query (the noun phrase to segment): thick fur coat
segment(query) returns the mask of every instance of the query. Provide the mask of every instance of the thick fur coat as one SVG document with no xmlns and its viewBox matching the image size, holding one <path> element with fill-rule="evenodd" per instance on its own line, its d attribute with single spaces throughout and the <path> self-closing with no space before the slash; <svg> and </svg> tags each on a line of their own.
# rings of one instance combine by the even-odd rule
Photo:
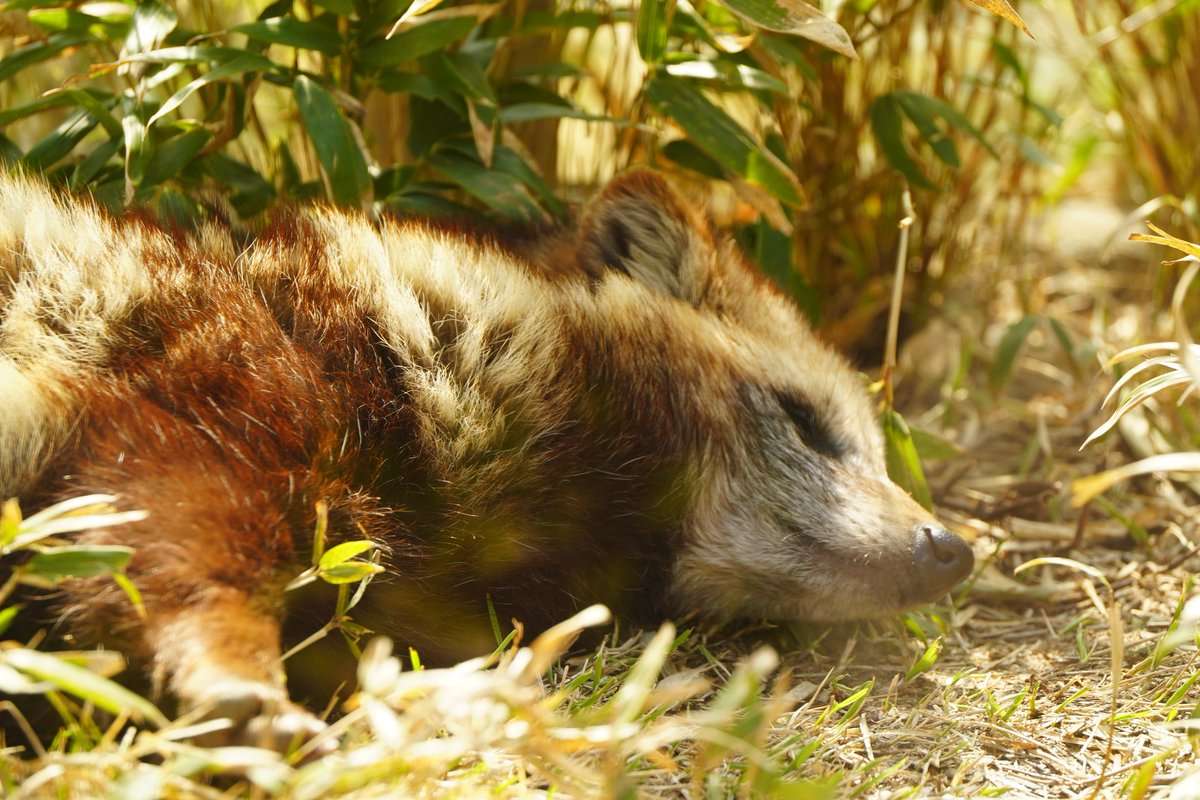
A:
<svg viewBox="0 0 1200 800">
<path fill-rule="evenodd" d="M 388 574 L 369 587 L 361 622 L 428 653 L 484 653 L 494 644 L 485 603 L 536 628 L 596 601 L 643 622 L 696 609 L 710 615 L 834 620 L 887 614 L 935 598 L 971 571 L 972 553 L 888 479 L 875 413 L 857 375 L 813 334 L 792 305 L 653 174 L 636 170 L 613 180 L 571 232 L 509 240 L 415 222 L 372 223 L 341 211 L 312 207 L 280 220 L 246 246 L 221 225 L 175 233 L 137 216 L 115 217 L 23 178 L 0 179 L 0 496 L 19 496 L 29 511 L 62 498 L 98 492 L 118 495 L 121 508 L 148 511 L 145 521 L 80 534 L 81 541 L 127 544 L 137 549 L 127 572 L 145 597 L 145 620 L 110 580 L 77 580 L 62 587 L 61 624 L 79 638 L 118 646 L 183 705 L 234 717 L 233 740 L 314 732 L 321 724 L 287 699 L 280 657 L 289 582 L 309 563 L 318 502 L 328 503 L 331 541 L 370 538 L 381 545 Z"/>
</svg>

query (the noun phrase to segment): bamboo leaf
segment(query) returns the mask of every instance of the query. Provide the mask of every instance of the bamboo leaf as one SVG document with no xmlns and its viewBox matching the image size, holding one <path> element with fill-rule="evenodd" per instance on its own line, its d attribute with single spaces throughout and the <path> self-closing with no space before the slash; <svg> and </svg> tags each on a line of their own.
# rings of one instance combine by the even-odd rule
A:
<svg viewBox="0 0 1200 800">
<path fill-rule="evenodd" d="M 348 122 L 331 94 L 307 76 L 300 76 L 295 81 L 293 91 L 306 129 L 317 153 L 327 179 L 331 197 L 335 202 L 347 206 L 360 206 L 370 187 L 370 177 L 365 160 Z"/>
<path fill-rule="evenodd" d="M 1155 472 L 1193 472 L 1200 471 L 1200 453 L 1185 452 L 1156 455 L 1091 476 L 1077 479 L 1072 484 L 1072 506 L 1079 507 L 1098 496 L 1117 483 L 1128 478 Z"/>
<path fill-rule="evenodd" d="M 112 574 L 124 568 L 133 554 L 133 548 L 114 545 L 67 545 L 38 552 L 21 568 L 23 572 L 40 579 L 53 583 L 66 578 L 89 577 Z"/>
<path fill-rule="evenodd" d="M 894 481 L 908 492 L 926 509 L 931 509 L 933 504 L 931 495 L 911 433 L 904 419 L 892 409 L 885 409 L 883 416 L 882 423 L 886 447 L 886 458 L 889 474 Z"/>
<path fill-rule="evenodd" d="M 531 220 L 541 216 L 542 210 L 522 181 L 505 172 L 488 170 L 477 161 L 467 156 L 449 149 L 442 149 L 429 156 L 429 164 L 495 211 L 508 217 Z"/>
<path fill-rule="evenodd" d="M 69 32 L 60 34 L 53 34 L 44 41 L 40 41 L 15 49 L 0 61 L 0 81 L 8 80 L 22 70 L 54 57 L 65 50 L 95 41 L 95 37 L 85 32 Z"/>
<path fill-rule="evenodd" d="M 994 391 L 1000 392 L 1010 379 L 1016 358 L 1029 335 L 1041 320 L 1040 315 L 1026 315 L 1010 327 L 1003 336 L 999 344 L 988 374 L 989 384 Z"/>
<path fill-rule="evenodd" d="M 1105 585 L 1109 585 L 1108 578 L 1097 568 L 1074 559 L 1055 556 L 1046 556 L 1032 559 L 1021 564 L 1012 571 L 1014 575 L 1037 566 L 1050 565 L 1066 567 L 1083 573 Z"/>
<path fill-rule="evenodd" d="M 1137 376 L 1147 370 L 1159 367 L 1170 369 L 1176 368 L 1178 363 L 1174 356 L 1167 355 L 1148 359 L 1137 364 L 1132 367 L 1116 381 L 1103 400 L 1101 406 L 1106 408 L 1123 388 Z"/>
<path fill-rule="evenodd" d="M 275 187 L 253 168 L 220 152 L 215 152 L 202 159 L 199 165 L 202 170 L 221 184 L 232 190 L 230 202 L 241 217 L 248 217 L 260 212 L 269 207 L 276 197 Z"/>
<path fill-rule="evenodd" d="M 1095 429 L 1087 438 L 1079 448 L 1082 449 L 1092 442 L 1102 437 L 1115 427 L 1123 416 L 1136 407 L 1143 403 L 1159 391 L 1175 386 L 1187 384 L 1192 381 L 1187 374 L 1170 373 L 1153 377 L 1139 386 L 1137 390 L 1125 398 L 1105 423 Z"/>
<path fill-rule="evenodd" d="M 802 0 L 720 0 L 721 4 L 745 20 L 768 30 L 796 35 L 814 42 L 850 58 L 858 58 L 849 34 L 837 23 L 823 14 L 819 9 Z"/>
<path fill-rule="evenodd" d="M 318 565 L 322 570 L 330 568 L 346 562 L 367 551 L 373 549 L 376 545 L 368 540 L 356 540 L 339 544 L 323 553 L 319 561 Z"/>
<path fill-rule="evenodd" d="M 0 609 L 0 636 L 2 636 L 8 629 L 18 613 L 20 612 L 22 606 L 18 605 L 14 605 Z"/>
<path fill-rule="evenodd" d="M 237 56 L 214 66 L 203 75 L 190 82 L 166 100 L 154 115 L 147 121 L 146 126 L 151 127 L 157 121 L 175 110 L 197 91 L 205 86 L 219 81 L 223 81 L 249 71 L 271 72 L 275 69 L 274 63 L 262 55 L 251 53 L 242 53 Z"/>
<path fill-rule="evenodd" d="M 444 19 L 428 21 L 401 32 L 387 39 L 380 39 L 364 46 L 358 53 L 358 61 L 367 66 L 378 68 L 392 67 L 440 50 L 467 35 L 478 24 L 475 17 L 452 17 Z"/>
<path fill-rule="evenodd" d="M 0 110 L 0 129 L 13 122 L 48 109 L 64 106 L 75 105 L 75 99 L 64 93 L 45 95 L 28 103 L 12 108 Z"/>
<path fill-rule="evenodd" d="M 733 90 L 763 90 L 785 95 L 790 91 L 786 83 L 764 71 L 747 65 L 718 61 L 697 59 L 669 64 L 664 69 L 667 74 L 682 78 L 711 81 L 723 88 Z"/>
<path fill-rule="evenodd" d="M 133 14 L 130 29 L 124 44 L 124 54 L 148 52 L 158 47 L 177 26 L 178 20 L 176 13 L 173 9 L 158 2 L 139 2 Z"/>
<path fill-rule="evenodd" d="M 226 63 L 240 56 L 255 56 L 262 61 L 264 70 L 273 66 L 273 62 L 263 56 L 250 53 L 237 48 L 202 45 L 180 46 L 162 48 L 147 52 L 128 55 L 122 59 L 122 63 L 202 64 Z"/>
<path fill-rule="evenodd" d="M 725 167 L 750 182 L 763 187 L 784 202 L 794 206 L 804 206 L 805 201 L 800 182 L 790 168 L 781 161 L 724 111 L 706 98 L 694 84 L 684 80 L 660 74 L 649 81 L 644 90 L 645 98 L 659 113 L 680 125 L 693 141 Z"/>
<path fill-rule="evenodd" d="M 30 148 L 23 158 L 25 164 L 35 169 L 45 169 L 56 163 L 70 153 L 98 124 L 98 120 L 89 112 L 81 109 L 74 112 L 46 137 Z"/>
<path fill-rule="evenodd" d="M 157 726 L 164 726 L 167 722 L 165 716 L 149 701 L 106 678 L 82 666 L 50 653 L 45 653 L 25 648 L 16 648 L 0 653 L 1 662 L 37 680 L 50 683 L 59 689 L 94 704 L 98 707 L 116 715 L 128 713 L 137 721 L 147 720 Z"/>
<path fill-rule="evenodd" d="M 903 112 L 894 92 L 879 97 L 870 105 L 868 113 L 874 135 L 884 156 L 890 165 L 899 172 L 913 185 L 928 190 L 933 190 L 937 188 L 922 172 L 909 153 L 903 137 Z"/>
<path fill-rule="evenodd" d="M 953 442 L 929 431 L 918 428 L 910 428 L 912 439 L 920 458 L 925 461 L 957 458 L 963 456 L 963 450 Z"/>
<path fill-rule="evenodd" d="M 292 16 L 283 16 L 259 20 L 237 26 L 233 30 L 244 34 L 253 40 L 336 55 L 342 51 L 343 43 L 340 35 L 332 23 L 317 20 L 305 21 Z"/>
<path fill-rule="evenodd" d="M 1200 246 L 1178 238 L 1166 233 L 1151 223 L 1146 223 L 1157 235 L 1144 234 L 1135 232 L 1129 235 L 1129 239 L 1133 241 L 1144 241 L 1169 246 L 1193 257 L 1200 258 Z"/>
<path fill-rule="evenodd" d="M 546 102 L 529 102 L 510 105 L 501 108 L 499 114 L 500 121 L 505 124 L 513 124 L 541 119 L 560 118 L 576 119 L 592 122 L 603 122 L 622 127 L 632 125 L 629 121 L 605 115 L 588 113 L 571 106 Z"/>
<path fill-rule="evenodd" d="M 972 4 L 997 15 L 1016 26 L 1032 39 L 1033 34 L 1020 17 L 1006 0 L 960 0 L 965 4 Z"/>
<path fill-rule="evenodd" d="M 190 165 L 200 151 L 213 135 L 211 131 L 201 127 L 193 127 L 157 145 L 146 167 L 140 187 L 155 187 L 173 178 Z"/>
<path fill-rule="evenodd" d="M 668 33 L 674 6 L 673 0 L 639 0 L 637 9 L 636 28 L 636 42 L 643 61 L 652 66 L 660 63 L 666 50 Z"/>
<path fill-rule="evenodd" d="M 930 98 L 916 93 L 896 92 L 897 101 L 909 119 L 913 121 L 921 136 L 941 161 L 956 169 L 961 165 L 955 144 L 946 131 L 939 127 L 936 121 L 938 115 L 933 105 L 927 102 Z"/>
<path fill-rule="evenodd" d="M 382 566 L 374 563 L 358 560 L 349 560 L 319 571 L 320 577 L 328 583 L 336 585 L 353 583 L 384 571 Z"/>
<path fill-rule="evenodd" d="M 999 157 L 998 153 L 984 137 L 981 131 L 961 112 L 945 101 L 918 92 L 906 91 L 898 91 L 893 93 L 906 114 L 919 126 L 918 115 L 926 119 L 941 118 L 950 126 L 968 134 L 978 142 L 995 158 Z M 951 165 L 957 167 L 957 158 Z M 946 135 L 939 130 L 940 135 Z"/>
<path fill-rule="evenodd" d="M 27 15 L 28 20 L 43 30 L 51 33 L 62 32 L 91 33 L 102 36 L 105 27 L 104 20 L 97 16 L 69 8 L 32 8 Z M 6 4 L 6 8 L 11 8 L 11 4 Z"/>
</svg>

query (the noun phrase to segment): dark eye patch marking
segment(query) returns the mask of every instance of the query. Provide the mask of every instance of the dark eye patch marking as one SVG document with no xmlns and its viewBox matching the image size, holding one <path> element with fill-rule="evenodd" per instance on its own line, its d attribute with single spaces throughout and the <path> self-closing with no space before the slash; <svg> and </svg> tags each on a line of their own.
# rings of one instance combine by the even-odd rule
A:
<svg viewBox="0 0 1200 800">
<path fill-rule="evenodd" d="M 794 425 L 803 442 L 819 454 L 834 459 L 839 459 L 846 455 L 848 448 L 844 442 L 834 434 L 821 418 L 812 404 L 804 398 L 780 394 L 778 398 L 781 406 Z"/>
</svg>

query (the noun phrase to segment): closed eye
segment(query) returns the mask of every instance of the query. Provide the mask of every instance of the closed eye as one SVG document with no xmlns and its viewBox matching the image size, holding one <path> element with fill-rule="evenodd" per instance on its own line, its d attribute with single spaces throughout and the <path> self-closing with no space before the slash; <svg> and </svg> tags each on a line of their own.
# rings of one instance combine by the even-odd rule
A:
<svg viewBox="0 0 1200 800">
<path fill-rule="evenodd" d="M 844 442 L 831 431 L 818 415 L 814 406 L 805 399 L 786 395 L 779 395 L 778 400 L 795 427 L 802 441 L 814 451 L 830 458 L 839 459 L 845 455 L 848 449 Z"/>
</svg>

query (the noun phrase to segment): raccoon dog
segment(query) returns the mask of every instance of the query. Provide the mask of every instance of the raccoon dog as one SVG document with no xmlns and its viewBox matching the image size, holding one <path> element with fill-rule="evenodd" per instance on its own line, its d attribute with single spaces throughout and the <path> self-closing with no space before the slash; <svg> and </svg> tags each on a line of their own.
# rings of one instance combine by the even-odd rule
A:
<svg viewBox="0 0 1200 800">
<path fill-rule="evenodd" d="M 597 601 L 638 622 L 695 610 L 717 617 L 751 616 L 824 621 L 885 615 L 937 598 L 972 571 L 972 551 L 888 479 L 876 414 L 855 372 L 813 334 L 793 305 L 652 172 L 632 171 L 612 180 L 569 233 L 509 239 L 420 222 L 381 222 L 326 208 L 307 208 L 278 221 L 247 245 L 220 225 L 173 232 L 135 215 L 114 217 L 26 178 L 0 178 L 0 497 L 20 496 L 26 510 L 85 493 L 116 494 L 121 509 L 148 511 L 144 521 L 78 534 L 77 541 L 135 547 L 127 573 L 145 599 L 145 619 L 109 578 L 77 579 L 61 587 L 56 614 L 73 638 L 116 646 L 183 709 L 205 708 L 236 721 L 228 742 L 313 733 L 322 725 L 288 697 L 280 659 L 286 611 L 297 604 L 285 588 L 309 563 L 318 505 L 328 508 L 329 542 L 369 538 L 380 545 L 388 571 L 369 587 L 359 621 L 427 654 L 479 654 L 494 646 L 486 605 L 535 629 Z"/>
</svg>

